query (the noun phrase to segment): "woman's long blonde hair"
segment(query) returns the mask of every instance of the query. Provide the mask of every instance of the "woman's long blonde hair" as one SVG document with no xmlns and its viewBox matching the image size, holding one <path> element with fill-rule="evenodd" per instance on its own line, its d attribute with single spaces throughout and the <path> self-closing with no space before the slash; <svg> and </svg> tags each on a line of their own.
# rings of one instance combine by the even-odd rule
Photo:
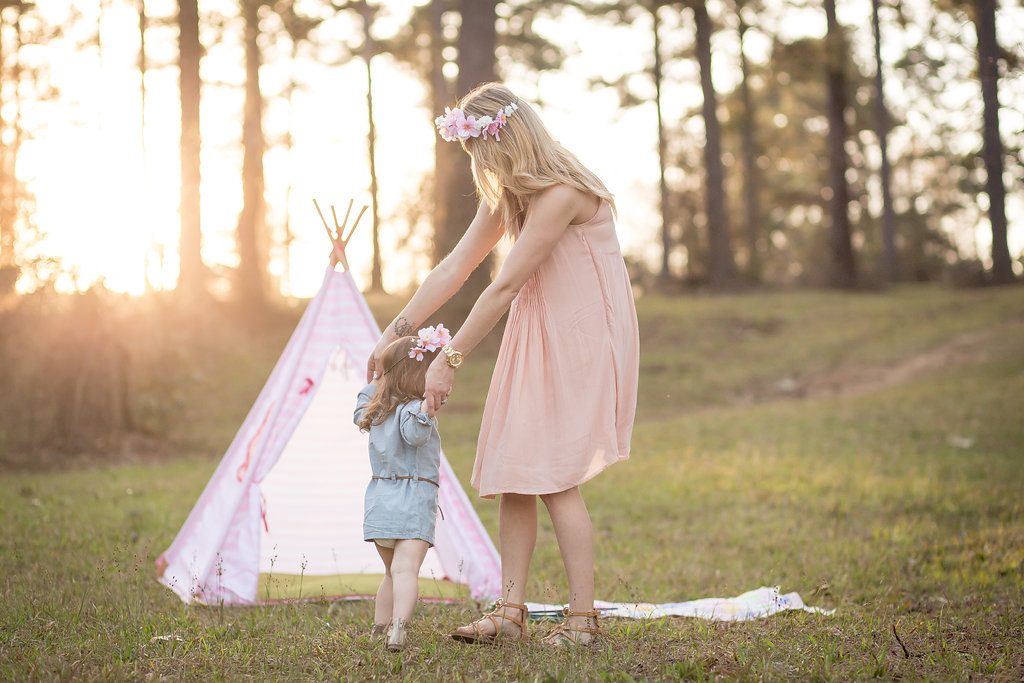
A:
<svg viewBox="0 0 1024 683">
<path fill-rule="evenodd" d="M 530 199 L 537 192 L 556 184 L 565 184 L 606 199 L 617 214 L 613 197 L 602 181 L 554 138 L 529 103 L 518 98 L 508 87 L 496 82 L 488 82 L 478 86 L 462 97 L 457 106 L 469 117 L 494 116 L 497 111 L 514 102 L 519 108 L 507 117 L 507 123 L 499 130 L 500 140 L 468 137 L 459 141 L 470 156 L 473 176 L 478 196 L 499 214 L 507 234 L 515 235 L 521 230 Z"/>
</svg>

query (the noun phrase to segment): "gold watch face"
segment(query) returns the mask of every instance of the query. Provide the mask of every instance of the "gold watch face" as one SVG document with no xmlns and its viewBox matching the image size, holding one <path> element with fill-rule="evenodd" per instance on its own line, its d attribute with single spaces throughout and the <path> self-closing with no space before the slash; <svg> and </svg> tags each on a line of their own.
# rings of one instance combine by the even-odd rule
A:
<svg viewBox="0 0 1024 683">
<path fill-rule="evenodd" d="M 463 353 L 456 351 L 452 351 L 448 356 L 449 364 L 455 367 L 460 366 L 463 360 Z"/>
</svg>

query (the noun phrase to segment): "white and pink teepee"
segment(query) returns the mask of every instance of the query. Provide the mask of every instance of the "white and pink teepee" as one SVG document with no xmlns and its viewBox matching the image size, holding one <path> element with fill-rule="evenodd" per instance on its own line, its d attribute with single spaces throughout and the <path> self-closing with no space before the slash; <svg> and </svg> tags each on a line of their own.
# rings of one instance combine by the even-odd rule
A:
<svg viewBox="0 0 1024 683">
<path fill-rule="evenodd" d="M 357 392 L 365 384 L 365 363 L 381 332 L 347 268 L 343 241 L 332 234 L 336 251 L 318 294 L 311 300 L 288 344 L 214 474 L 170 547 L 157 560 L 159 580 L 187 602 L 239 604 L 256 603 L 259 573 L 318 575 L 382 573 L 382 565 L 373 545 L 362 539 L 363 494 L 371 473 L 367 453 L 367 437 L 351 422 Z M 429 551 L 420 575 L 464 583 L 476 599 L 498 598 L 500 591 L 499 555 L 442 452 L 438 500 L 444 516 L 437 519 L 435 547 Z"/>
</svg>

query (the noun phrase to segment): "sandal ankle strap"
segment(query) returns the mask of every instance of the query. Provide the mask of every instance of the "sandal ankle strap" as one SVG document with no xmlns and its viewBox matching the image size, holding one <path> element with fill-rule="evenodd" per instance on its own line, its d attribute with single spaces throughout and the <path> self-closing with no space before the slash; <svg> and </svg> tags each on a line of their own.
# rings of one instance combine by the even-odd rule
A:
<svg viewBox="0 0 1024 683">
<path fill-rule="evenodd" d="M 495 603 L 494 608 L 475 621 L 471 623 L 477 638 L 481 639 L 482 635 L 479 624 L 486 619 L 490 620 L 495 630 L 494 636 L 498 637 L 503 631 L 503 622 L 508 622 L 519 628 L 521 638 L 527 638 L 527 627 L 526 622 L 528 615 L 528 609 L 525 604 L 511 603 L 500 597 Z M 520 615 L 514 615 L 504 612 L 498 613 L 507 607 L 521 609 Z"/>
<path fill-rule="evenodd" d="M 563 607 L 563 614 L 566 620 L 561 623 L 562 631 L 566 631 L 579 633 L 583 632 L 595 635 L 600 634 L 600 625 L 599 620 L 600 612 L 596 608 L 591 610 L 583 611 L 572 611 L 567 607 Z M 589 619 L 593 619 L 593 625 L 588 621 L 583 627 L 571 626 L 567 619 L 571 617 L 584 617 Z"/>
<path fill-rule="evenodd" d="M 519 627 L 522 632 L 526 631 L 526 621 L 528 617 L 528 610 L 525 604 L 510 603 L 501 598 L 496 601 L 494 608 L 484 616 L 490 618 L 496 629 L 500 629 L 500 625 L 494 619 L 500 619 L 507 621 Z M 510 614 L 504 611 L 505 608 L 511 608 L 520 610 L 519 614 Z"/>
<path fill-rule="evenodd" d="M 495 610 L 507 607 L 522 610 L 520 611 L 524 614 L 528 613 L 528 607 L 524 604 L 514 603 L 510 602 L 503 598 L 498 598 L 495 602 Z"/>
</svg>

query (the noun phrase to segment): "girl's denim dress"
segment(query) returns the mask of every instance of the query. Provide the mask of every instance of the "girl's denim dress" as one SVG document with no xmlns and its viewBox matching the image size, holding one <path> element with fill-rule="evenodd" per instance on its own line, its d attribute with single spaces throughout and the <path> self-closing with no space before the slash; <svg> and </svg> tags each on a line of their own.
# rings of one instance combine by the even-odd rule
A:
<svg viewBox="0 0 1024 683">
<path fill-rule="evenodd" d="M 400 404 L 378 425 L 371 425 L 369 432 L 369 458 L 374 478 L 368 484 L 365 495 L 363 532 L 364 540 L 372 542 L 375 538 L 388 539 L 423 539 L 433 547 L 437 510 L 440 458 L 440 441 L 436 419 L 429 417 L 422 407 L 421 398 Z M 353 420 L 358 423 L 377 388 L 377 384 L 371 383 L 359 391 Z"/>
</svg>

